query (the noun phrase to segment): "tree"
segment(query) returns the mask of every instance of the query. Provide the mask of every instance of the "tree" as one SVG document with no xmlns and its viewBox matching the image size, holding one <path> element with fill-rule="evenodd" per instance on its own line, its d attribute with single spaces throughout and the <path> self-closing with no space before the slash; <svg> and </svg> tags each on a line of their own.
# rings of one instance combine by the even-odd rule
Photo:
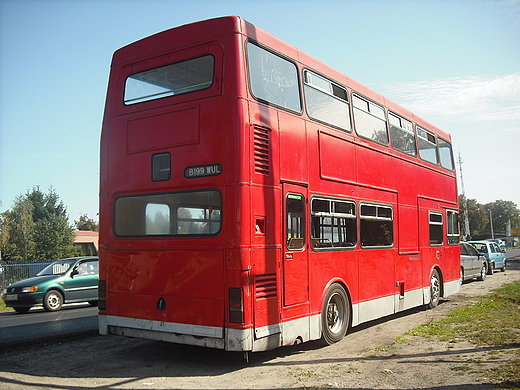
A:
<svg viewBox="0 0 520 390">
<path fill-rule="evenodd" d="M 23 196 L 18 196 L 15 200 L 13 209 L 2 214 L 0 222 L 2 237 L 0 241 L 3 257 L 9 262 L 15 262 L 31 260 L 51 260 L 71 256 L 77 252 L 73 246 L 74 236 L 73 228 L 69 226 L 66 208 L 52 187 L 46 195 L 37 185 Z"/>
<path fill-rule="evenodd" d="M 484 205 L 484 207 L 487 211 L 487 212 L 491 211 L 492 220 L 493 224 L 493 229 L 494 233 L 506 234 L 506 227 L 509 221 L 515 226 L 518 225 L 520 218 L 520 211 L 515 203 L 511 201 L 497 200 L 497 201 L 490 203 Z M 491 233 L 491 227 L 489 223 L 487 229 Z"/>
<path fill-rule="evenodd" d="M 18 196 L 15 200 L 15 204 L 12 212 L 11 213 L 8 228 L 11 245 L 11 253 L 6 253 L 11 256 L 12 260 L 19 260 L 26 259 L 32 256 L 34 251 L 35 243 L 33 239 L 34 226 L 33 215 L 34 207 L 28 199 Z"/>
<path fill-rule="evenodd" d="M 74 221 L 75 227 L 76 225 L 77 230 L 84 231 L 99 231 L 99 224 L 95 222 L 95 221 L 91 219 L 85 214 L 80 216 L 80 218 L 76 221 Z"/>
</svg>

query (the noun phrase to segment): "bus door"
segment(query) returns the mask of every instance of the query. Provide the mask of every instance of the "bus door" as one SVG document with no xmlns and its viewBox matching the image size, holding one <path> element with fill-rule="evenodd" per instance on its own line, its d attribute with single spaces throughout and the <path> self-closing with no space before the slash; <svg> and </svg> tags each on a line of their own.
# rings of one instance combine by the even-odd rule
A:
<svg viewBox="0 0 520 390">
<path fill-rule="evenodd" d="M 308 286 L 309 280 L 307 238 L 307 218 L 306 214 L 307 204 L 307 189 L 301 186 L 286 184 L 283 185 L 284 203 L 284 228 L 283 265 L 283 305 L 288 306 L 309 301 L 308 300 L 309 291 Z"/>
</svg>

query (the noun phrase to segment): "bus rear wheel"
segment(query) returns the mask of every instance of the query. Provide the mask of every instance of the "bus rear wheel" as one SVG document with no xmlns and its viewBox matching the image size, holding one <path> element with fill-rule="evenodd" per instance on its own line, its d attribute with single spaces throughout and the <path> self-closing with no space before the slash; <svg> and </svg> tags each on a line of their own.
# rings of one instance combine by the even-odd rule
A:
<svg viewBox="0 0 520 390">
<path fill-rule="evenodd" d="M 428 307 L 432 309 L 436 307 L 437 307 L 438 304 L 440 299 L 441 293 L 441 280 L 438 272 L 435 268 L 432 272 L 430 282 L 430 301 L 428 305 Z"/>
<path fill-rule="evenodd" d="M 333 284 L 327 292 L 324 302 L 321 315 L 322 331 L 321 341 L 326 345 L 331 345 L 341 340 L 347 332 L 350 321 L 350 301 L 346 292 L 343 287 L 338 284 Z"/>
</svg>

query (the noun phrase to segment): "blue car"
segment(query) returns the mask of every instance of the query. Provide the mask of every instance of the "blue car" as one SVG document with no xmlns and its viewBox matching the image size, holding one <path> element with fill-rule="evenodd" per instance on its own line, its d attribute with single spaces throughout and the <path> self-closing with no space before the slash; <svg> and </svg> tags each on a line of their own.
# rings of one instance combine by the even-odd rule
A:
<svg viewBox="0 0 520 390">
<path fill-rule="evenodd" d="M 480 253 L 484 255 L 487 261 L 487 274 L 492 275 L 494 271 L 500 269 L 503 273 L 506 268 L 506 260 L 505 251 L 500 248 L 495 242 L 485 241 L 469 241 L 477 250 Z"/>
</svg>

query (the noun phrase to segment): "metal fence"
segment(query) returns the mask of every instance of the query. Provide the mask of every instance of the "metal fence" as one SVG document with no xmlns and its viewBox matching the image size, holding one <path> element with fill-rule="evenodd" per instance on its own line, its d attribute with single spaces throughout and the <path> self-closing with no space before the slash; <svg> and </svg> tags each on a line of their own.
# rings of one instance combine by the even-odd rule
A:
<svg viewBox="0 0 520 390">
<path fill-rule="evenodd" d="M 0 292 L 9 285 L 27 278 L 34 276 L 44 268 L 52 262 L 46 262 L 44 263 L 18 264 L 14 264 L 0 265 Z"/>
</svg>

